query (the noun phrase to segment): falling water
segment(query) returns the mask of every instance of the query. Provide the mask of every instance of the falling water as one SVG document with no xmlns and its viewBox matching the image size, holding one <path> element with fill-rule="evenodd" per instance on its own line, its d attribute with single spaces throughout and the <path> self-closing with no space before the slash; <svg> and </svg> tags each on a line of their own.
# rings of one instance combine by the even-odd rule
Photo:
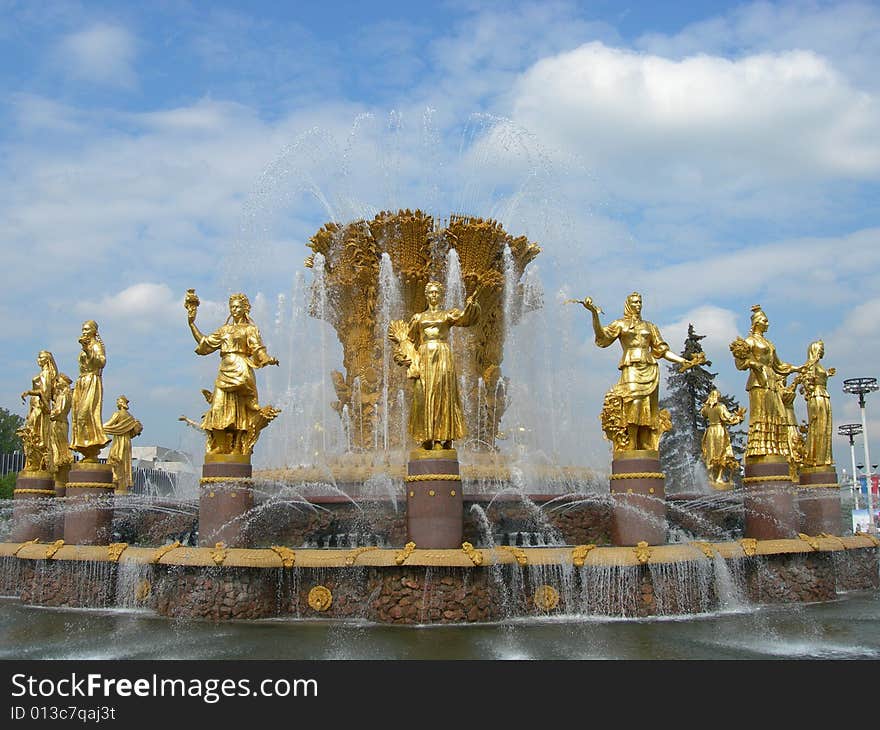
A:
<svg viewBox="0 0 880 730">
<path fill-rule="evenodd" d="M 448 309 L 455 308 L 464 308 L 466 291 L 461 269 L 458 253 L 455 248 L 450 247 L 447 255 L 446 266 L 445 297 L 444 307 Z"/>
<path fill-rule="evenodd" d="M 392 348 L 389 338 L 385 335 L 392 320 L 400 317 L 402 308 L 402 297 L 398 280 L 394 272 L 390 256 L 387 252 L 383 252 L 380 259 L 377 322 L 383 349 L 382 370 L 382 387 L 381 428 L 382 439 L 381 444 L 382 450 L 387 452 L 389 445 L 390 412 L 389 403 L 389 389 L 393 365 L 392 360 Z"/>
<path fill-rule="evenodd" d="M 502 254 L 503 274 L 504 278 L 503 289 L 503 324 L 506 340 L 511 337 L 513 326 L 516 320 L 514 309 L 515 297 L 518 279 L 514 259 L 509 245 L 505 245 Z"/>
</svg>

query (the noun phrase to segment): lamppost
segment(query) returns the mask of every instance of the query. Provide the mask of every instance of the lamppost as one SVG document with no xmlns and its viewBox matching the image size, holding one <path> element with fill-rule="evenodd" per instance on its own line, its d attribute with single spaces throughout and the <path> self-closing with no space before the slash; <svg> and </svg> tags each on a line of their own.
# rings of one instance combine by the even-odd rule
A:
<svg viewBox="0 0 880 730">
<path fill-rule="evenodd" d="M 865 403 L 865 394 L 879 390 L 877 378 L 851 378 L 843 381 L 843 392 L 858 395 L 861 414 L 866 472 L 870 471 L 871 462 L 870 458 Z M 876 526 L 874 520 L 874 503 L 873 499 L 871 474 L 867 473 L 867 501 L 869 512 L 869 524 L 868 531 L 872 534 L 876 534 Z"/>
<path fill-rule="evenodd" d="M 839 435 L 848 437 L 851 451 L 852 469 L 852 485 L 854 500 L 854 508 L 858 510 L 858 485 L 856 469 L 856 461 L 854 445 L 854 437 L 862 433 L 862 424 L 843 424 L 838 427 Z"/>
</svg>

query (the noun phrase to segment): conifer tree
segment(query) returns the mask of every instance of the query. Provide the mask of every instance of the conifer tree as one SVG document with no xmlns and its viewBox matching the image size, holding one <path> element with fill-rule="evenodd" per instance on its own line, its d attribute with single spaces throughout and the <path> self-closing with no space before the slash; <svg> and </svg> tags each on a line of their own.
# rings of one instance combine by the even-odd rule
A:
<svg viewBox="0 0 880 730">
<path fill-rule="evenodd" d="M 668 368 L 666 394 L 659 404 L 670 411 L 672 427 L 661 439 L 659 449 L 662 468 L 667 477 L 667 485 L 671 493 L 678 491 L 686 492 L 700 489 L 703 470 L 701 449 L 702 437 L 707 427 L 706 419 L 701 415 L 701 409 L 713 387 L 716 374 L 708 370 L 712 363 L 708 358 L 704 365 L 698 365 L 680 373 L 676 364 Z M 690 323 L 681 356 L 688 359 L 704 351 L 700 342 L 706 336 L 696 334 Z M 745 432 L 741 430 L 730 430 L 730 436 L 735 455 L 740 459 L 745 447 Z M 739 407 L 738 401 L 730 395 L 722 395 L 721 400 L 731 413 Z M 740 475 L 733 474 L 734 484 L 739 487 Z"/>
</svg>

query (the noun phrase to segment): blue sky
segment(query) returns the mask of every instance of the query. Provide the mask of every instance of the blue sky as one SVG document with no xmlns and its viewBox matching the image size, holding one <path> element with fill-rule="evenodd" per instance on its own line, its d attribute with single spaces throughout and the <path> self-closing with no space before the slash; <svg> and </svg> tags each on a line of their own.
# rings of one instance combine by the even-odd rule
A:
<svg viewBox="0 0 880 730">
<path fill-rule="evenodd" d="M 199 414 L 199 388 L 209 385 L 216 363 L 194 356 L 180 301 L 186 288 L 195 285 L 206 304 L 199 318 L 204 329 L 220 323 L 226 294 L 239 287 L 263 301 L 259 323 L 275 348 L 292 352 L 289 330 L 275 314 L 277 296 L 297 289 L 308 238 L 323 223 L 400 207 L 496 216 L 511 233 L 528 235 L 545 249 L 536 264 L 548 306 L 539 326 L 556 333 L 546 355 L 570 391 L 566 428 L 591 441 L 590 460 L 605 459 L 597 418 L 603 391 L 614 381 L 617 352 L 593 346 L 587 320 L 557 304 L 561 296 L 592 294 L 613 317 L 633 288 L 644 293 L 645 312 L 678 350 L 690 320 L 702 331 L 722 389 L 744 398 L 744 377 L 733 369 L 726 344 L 748 329 L 749 307 L 761 302 L 782 358 L 800 364 L 812 339 L 826 340 L 826 363 L 839 369 L 832 396 L 837 424 L 860 419 L 854 399 L 839 392 L 842 378 L 878 374 L 880 227 L 876 205 L 880 167 L 880 10 L 874 2 L 667 3 L 253 3 L 4 2 L 0 0 L 0 232 L 8 281 L 0 298 L 9 350 L 0 387 L 0 406 L 24 413 L 18 395 L 29 384 L 40 348 L 53 350 L 62 369 L 75 376 L 76 341 L 83 319 L 98 319 L 108 351 L 106 415 L 117 393 L 125 393 L 146 428 L 140 442 L 176 446 L 185 438 L 176 416 Z M 294 354 L 293 363 L 267 383 L 268 392 L 321 379 L 308 357 Z M 302 344 L 321 339 L 320 324 L 294 322 Z M 880 405 L 870 406 L 872 443 L 880 427 Z M 848 448 L 836 443 L 837 461 L 848 465 Z"/>
</svg>

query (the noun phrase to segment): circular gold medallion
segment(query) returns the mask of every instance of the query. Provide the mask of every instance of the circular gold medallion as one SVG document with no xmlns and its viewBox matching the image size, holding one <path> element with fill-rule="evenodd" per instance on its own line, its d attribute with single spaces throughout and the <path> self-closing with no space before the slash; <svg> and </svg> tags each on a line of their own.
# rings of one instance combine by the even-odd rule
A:
<svg viewBox="0 0 880 730">
<path fill-rule="evenodd" d="M 544 584 L 537 588 L 534 595 L 534 602 L 537 607 L 544 611 L 551 611 L 557 607 L 559 603 L 559 593 L 554 587 Z"/>
<path fill-rule="evenodd" d="M 137 585 L 135 589 L 135 600 L 140 603 L 145 601 L 150 597 L 152 588 L 151 583 L 148 579 L 142 579 Z"/>
<path fill-rule="evenodd" d="M 324 586 L 319 585 L 312 588 L 308 595 L 308 603 L 311 608 L 317 611 L 322 612 L 328 610 L 332 603 L 332 594 L 330 590 Z"/>
</svg>

